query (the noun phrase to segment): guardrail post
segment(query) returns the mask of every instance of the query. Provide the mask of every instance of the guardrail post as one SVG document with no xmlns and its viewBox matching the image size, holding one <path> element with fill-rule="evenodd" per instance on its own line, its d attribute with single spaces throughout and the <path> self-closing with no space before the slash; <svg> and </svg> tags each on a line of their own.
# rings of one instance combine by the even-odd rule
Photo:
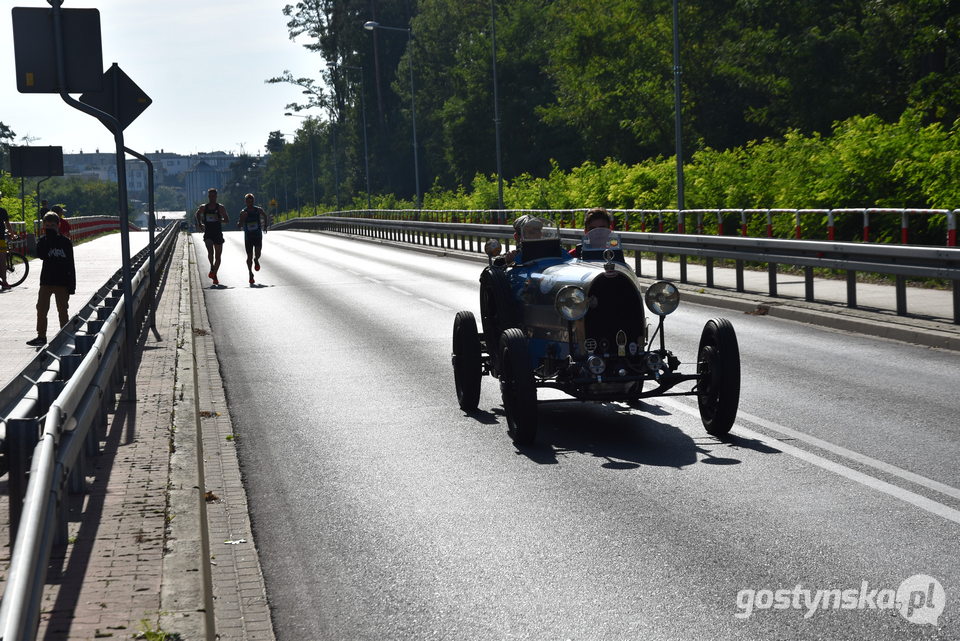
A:
<svg viewBox="0 0 960 641">
<path fill-rule="evenodd" d="M 955 280 L 952 282 L 953 286 L 953 306 L 954 324 L 960 324 L 960 280 Z"/>
<path fill-rule="evenodd" d="M 903 275 L 896 275 L 895 280 L 896 306 L 896 313 L 900 316 L 907 316 L 907 302 L 906 279 Z"/>
<path fill-rule="evenodd" d="M 39 420 L 34 417 L 24 419 L 9 419 L 6 423 L 6 435 L 3 443 L 8 472 L 9 516 L 9 546 L 13 547 L 22 513 L 23 502 L 27 486 L 27 477 L 31 466 L 32 454 L 39 440 Z"/>
<path fill-rule="evenodd" d="M 772 262 L 768 264 L 768 295 L 772 297 L 778 297 L 777 286 L 777 264 Z"/>
<path fill-rule="evenodd" d="M 829 241 L 835 241 L 835 221 L 834 212 L 832 209 L 828 211 L 827 218 L 827 237 Z"/>
<path fill-rule="evenodd" d="M 714 287 L 714 257 L 706 257 L 706 285 L 709 289 Z"/>
<path fill-rule="evenodd" d="M 800 212 L 798 209 L 795 213 L 795 238 L 799 240 L 802 239 L 802 232 L 801 217 Z"/>
<path fill-rule="evenodd" d="M 38 416 L 44 416 L 48 412 L 50 407 L 65 386 L 65 381 L 56 381 L 50 381 L 37 383 L 38 401 Z"/>
<path fill-rule="evenodd" d="M 88 335 L 75 335 L 75 348 L 74 353 L 78 355 L 84 355 L 90 352 L 94 345 L 96 340 L 96 335 L 86 334 Z"/>
<path fill-rule="evenodd" d="M 952 247 L 957 246 L 957 210 L 950 210 L 947 215 L 947 246 Z"/>
<path fill-rule="evenodd" d="M 805 300 L 808 302 L 814 302 L 814 268 L 811 266 L 804 266 L 805 288 Z"/>
<path fill-rule="evenodd" d="M 901 243 L 905 245 L 909 243 L 909 218 L 908 213 L 905 211 L 901 213 Z"/>
<path fill-rule="evenodd" d="M 851 308 L 857 308 L 857 303 L 856 272 L 848 269 L 847 274 L 847 306 Z"/>
<path fill-rule="evenodd" d="M 870 215 L 869 210 L 864 210 L 863 215 L 863 242 L 870 242 Z"/>
<path fill-rule="evenodd" d="M 84 357 L 78 354 L 70 354 L 60 358 L 59 379 L 67 382 L 77 370 L 82 362 Z"/>
</svg>

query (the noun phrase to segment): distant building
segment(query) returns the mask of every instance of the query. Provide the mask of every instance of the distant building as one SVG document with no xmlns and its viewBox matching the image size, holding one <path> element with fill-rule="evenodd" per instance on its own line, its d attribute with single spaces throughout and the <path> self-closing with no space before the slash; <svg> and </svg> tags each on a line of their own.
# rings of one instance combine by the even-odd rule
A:
<svg viewBox="0 0 960 641">
<path fill-rule="evenodd" d="M 198 202 L 206 200 L 206 190 L 211 187 L 221 189 L 229 171 L 230 165 L 238 158 L 234 155 L 220 151 L 188 155 L 159 151 L 145 154 L 153 164 L 155 174 L 154 178 L 156 187 L 163 185 L 181 192 L 186 212 L 192 210 Z M 102 153 L 97 150 L 93 153 L 64 154 L 64 175 L 111 182 L 117 182 L 116 154 L 112 153 Z M 137 159 L 126 159 L 126 173 L 128 196 L 135 200 L 147 200 L 148 179 L 146 164 Z"/>
<path fill-rule="evenodd" d="M 222 191 L 225 174 L 205 161 L 201 161 L 185 173 L 185 210 L 189 211 L 195 208 L 199 203 L 206 202 L 208 189 L 213 188 Z"/>
</svg>

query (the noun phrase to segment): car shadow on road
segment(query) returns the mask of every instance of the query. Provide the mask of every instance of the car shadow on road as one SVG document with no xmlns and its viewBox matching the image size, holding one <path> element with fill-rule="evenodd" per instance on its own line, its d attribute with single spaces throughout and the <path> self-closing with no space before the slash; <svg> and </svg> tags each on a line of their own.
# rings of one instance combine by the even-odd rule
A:
<svg viewBox="0 0 960 641">
<path fill-rule="evenodd" d="M 668 422 L 662 422 L 651 416 L 632 413 L 624 405 L 584 403 L 574 400 L 541 402 L 539 409 L 539 424 L 537 442 L 533 447 L 518 448 L 519 453 L 540 464 L 557 464 L 562 459 L 579 454 L 592 456 L 603 461 L 600 467 L 617 470 L 627 470 L 647 466 L 682 468 L 699 462 L 699 455 L 707 452 L 689 436 Z M 740 463 L 735 458 L 730 463 Z"/>
</svg>

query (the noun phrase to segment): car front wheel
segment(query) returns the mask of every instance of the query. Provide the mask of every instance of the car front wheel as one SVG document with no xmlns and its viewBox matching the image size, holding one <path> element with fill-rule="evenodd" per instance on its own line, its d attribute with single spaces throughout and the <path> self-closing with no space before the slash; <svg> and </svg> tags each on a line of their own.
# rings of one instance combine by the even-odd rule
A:
<svg viewBox="0 0 960 641">
<path fill-rule="evenodd" d="M 698 352 L 698 403 L 702 422 L 707 432 L 713 435 L 724 435 L 729 432 L 735 421 L 739 403 L 740 385 L 740 359 L 738 341 L 732 324 L 727 319 L 711 319 L 705 324 L 701 337 Z"/>
<path fill-rule="evenodd" d="M 500 368 L 499 375 L 503 405 L 508 425 L 508 432 L 516 445 L 529 445 L 535 441 L 537 428 L 537 398 L 534 377 L 531 367 L 527 339 L 519 329 L 511 328 L 504 331 L 500 340 Z"/>
<path fill-rule="evenodd" d="M 457 397 L 460 408 L 467 412 L 475 411 L 479 404 L 481 380 L 483 372 L 482 367 L 481 346 L 475 318 L 470 311 L 461 311 L 456 314 L 453 329 L 452 359 Z"/>
</svg>

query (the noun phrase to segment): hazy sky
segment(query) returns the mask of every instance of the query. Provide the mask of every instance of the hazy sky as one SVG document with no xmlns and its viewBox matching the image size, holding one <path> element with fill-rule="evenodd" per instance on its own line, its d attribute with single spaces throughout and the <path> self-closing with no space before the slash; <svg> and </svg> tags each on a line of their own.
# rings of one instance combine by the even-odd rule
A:
<svg viewBox="0 0 960 641">
<path fill-rule="evenodd" d="M 325 64 L 320 55 L 289 39 L 282 8 L 295 0 L 65 0 L 62 8 L 97 8 L 100 14 L 104 70 L 115 62 L 154 101 L 124 132 L 125 144 L 145 154 L 161 149 L 184 154 L 208 151 L 262 153 L 270 130 L 293 133 L 302 120 L 283 116 L 285 105 L 303 98 L 300 88 L 286 84 L 264 84 L 264 80 L 288 69 L 296 76 L 318 77 L 318 70 Z M 15 132 L 17 145 L 62 145 L 64 153 L 114 151 L 114 137 L 99 121 L 67 105 L 57 94 L 22 94 L 17 92 L 11 12 L 3 11 L 0 35 L 0 120 Z M 7 6 L 51 7 L 41 0 L 15 0 Z"/>
</svg>

